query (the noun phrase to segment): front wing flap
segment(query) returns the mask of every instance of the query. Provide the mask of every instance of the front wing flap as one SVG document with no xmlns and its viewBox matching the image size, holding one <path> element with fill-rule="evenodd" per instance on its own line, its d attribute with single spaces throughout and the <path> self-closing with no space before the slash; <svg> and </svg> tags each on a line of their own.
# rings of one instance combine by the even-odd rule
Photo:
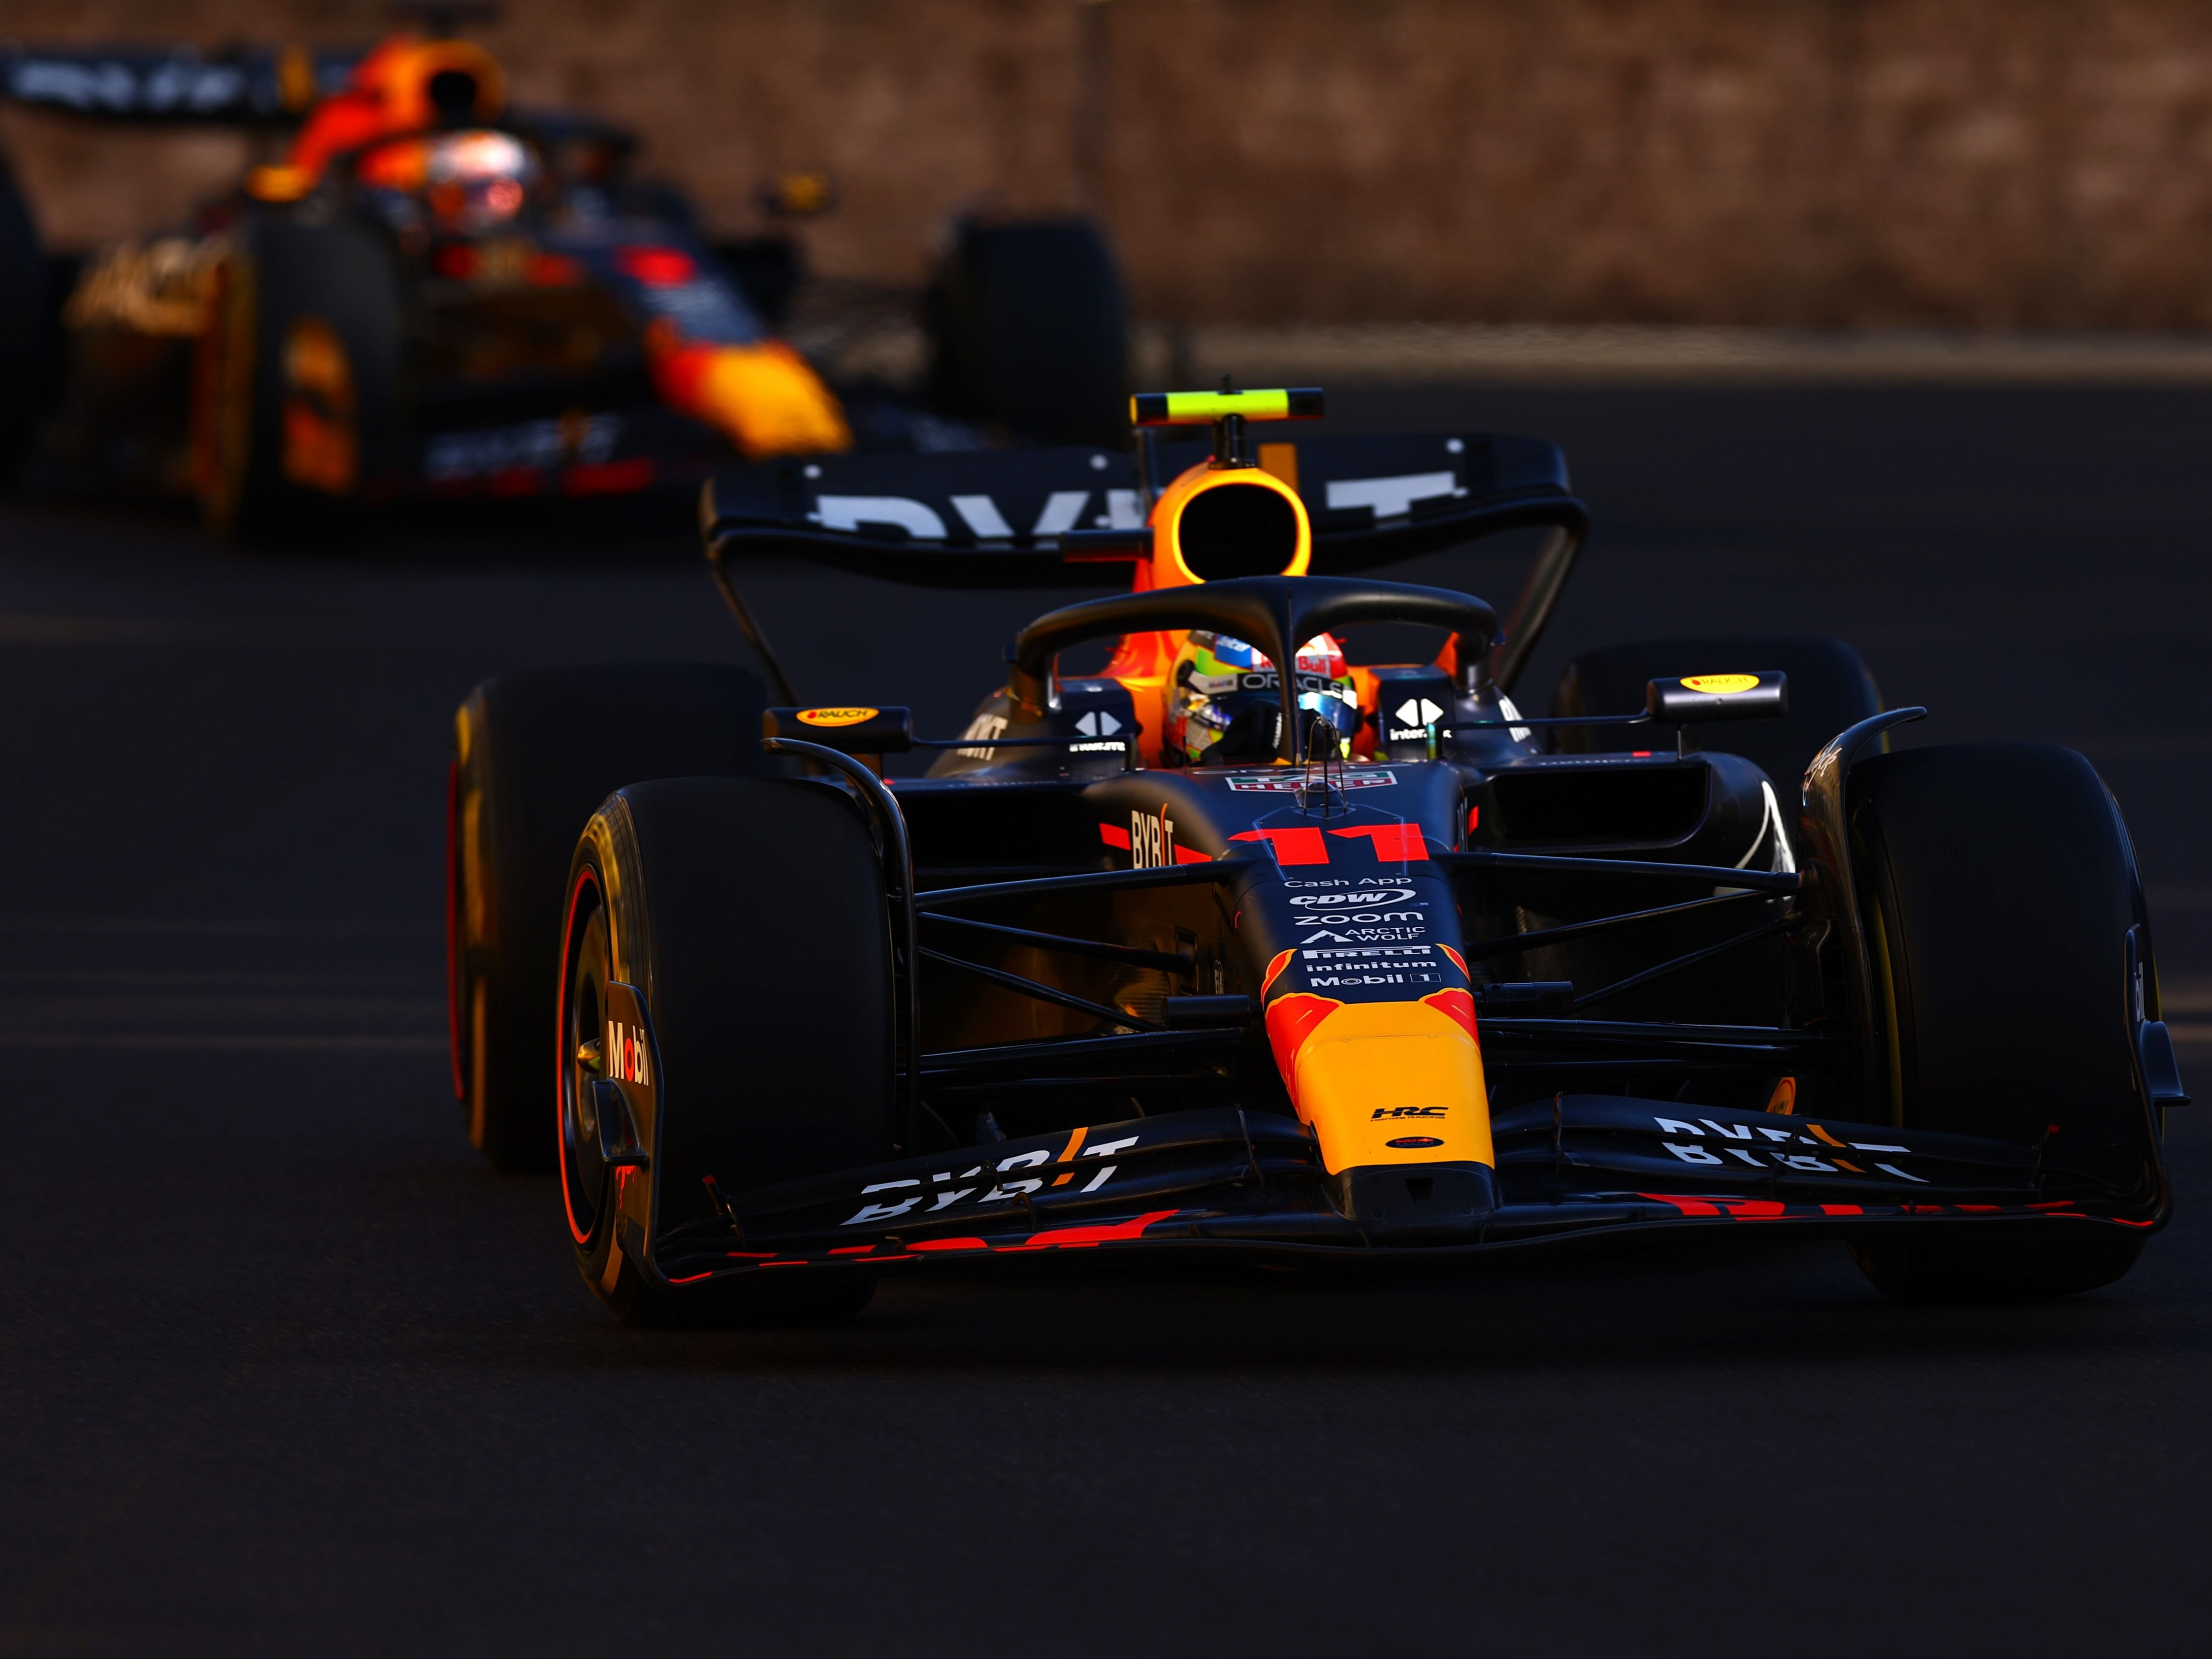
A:
<svg viewBox="0 0 2212 1659">
<path fill-rule="evenodd" d="M 739 1194 L 721 1201 L 719 1218 L 685 1224 L 655 1242 L 646 1266 L 672 1285 L 702 1285 L 776 1267 L 878 1268 L 1079 1250 L 1233 1250 L 1261 1257 L 1375 1262 L 1468 1259 L 1618 1234 L 1765 1222 L 1835 1237 L 1964 1224 L 2156 1225 L 2150 1199 L 2104 1189 L 2027 1148 L 1979 1138 L 1599 1096 L 1564 1096 L 1501 1112 L 1495 1124 L 1503 1202 L 1447 1231 L 1378 1233 L 1345 1218 L 1329 1201 L 1316 1146 L 1306 1127 L 1282 1115 L 1226 1108 L 1169 1114 L 905 1160 Z"/>
</svg>

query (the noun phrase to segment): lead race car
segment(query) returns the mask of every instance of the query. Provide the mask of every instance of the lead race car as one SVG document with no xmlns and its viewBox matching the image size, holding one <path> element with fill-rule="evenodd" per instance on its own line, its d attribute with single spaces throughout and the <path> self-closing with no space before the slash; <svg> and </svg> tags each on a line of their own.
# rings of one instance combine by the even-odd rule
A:
<svg viewBox="0 0 2212 1659">
<path fill-rule="evenodd" d="M 1096 228 L 1083 220 L 963 221 L 953 227 L 926 301 L 933 360 L 922 399 L 862 383 L 837 387 L 784 336 L 785 314 L 805 272 L 791 234 L 710 241 L 683 195 L 635 172 L 634 136 L 589 115 L 515 106 L 495 57 L 451 33 L 400 31 L 367 51 L 282 46 L 204 56 L 189 51 L 0 46 L 0 101 L 102 124 L 258 130 L 283 140 L 283 161 L 255 167 L 169 234 L 123 239 L 77 260 L 46 253 L 23 197 L 0 165 L 0 485 L 43 433 L 46 452 L 82 476 L 192 491 L 214 526 L 249 538 L 293 543 L 343 537 L 373 504 L 414 499 L 611 496 L 672 489 L 688 495 L 729 458 L 1092 439 L 1115 422 L 1126 395 L 1127 313 L 1112 258 Z M 776 225 L 827 207 L 835 193 L 821 174 L 787 174 L 763 191 Z"/>
<path fill-rule="evenodd" d="M 456 1080 L 477 1144 L 509 1167 L 553 1163 L 582 1274 L 625 1317 L 831 1317 L 858 1310 L 882 1277 L 945 1264 L 1200 1253 L 1315 1265 L 1455 1264 L 1698 1231 L 1841 1239 L 1880 1289 L 1906 1300 L 2057 1296 L 2117 1279 L 2170 1213 L 2161 1115 L 2186 1102 L 2164 1024 L 2144 896 L 2117 805 L 2081 756 L 2047 745 L 1968 744 L 1882 752 L 1919 708 L 1882 709 L 1856 653 L 1818 638 L 1660 641 L 1577 655 L 1540 717 L 1511 699 L 1589 525 L 1552 445 L 1487 434 L 1255 440 L 1254 422 L 1319 414 L 1318 391 L 1139 396 L 1134 455 L 1091 448 L 794 462 L 719 477 L 703 506 L 709 562 L 781 699 L 763 710 L 750 675 L 713 666 L 537 672 L 478 686 L 459 718 L 452 860 Z M 961 734 L 922 740 L 902 708 L 800 704 L 732 576 L 765 550 L 933 584 L 1088 580 L 1122 562 L 1131 589 L 1041 617 L 1008 647 L 1006 680 Z M 1358 574 L 1391 560 L 1531 525 L 1544 535 L 1515 608 Z M 1363 661 L 1357 643 L 1382 628 L 1441 641 L 1413 661 Z M 926 776 L 884 777 L 888 755 L 934 752 Z M 1103 641 L 1103 669 L 1061 672 L 1062 658 Z"/>
</svg>

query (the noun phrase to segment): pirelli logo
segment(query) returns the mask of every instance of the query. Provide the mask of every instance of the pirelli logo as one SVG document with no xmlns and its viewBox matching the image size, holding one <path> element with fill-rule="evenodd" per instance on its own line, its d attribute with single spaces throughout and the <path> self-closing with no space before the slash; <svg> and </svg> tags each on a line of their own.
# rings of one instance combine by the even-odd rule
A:
<svg viewBox="0 0 2212 1659">
<path fill-rule="evenodd" d="M 1349 966 L 1381 961 L 1428 957 L 1433 948 L 1426 945 L 1395 945 L 1310 948 L 1300 951 L 1301 958 L 1310 962 L 1325 962 L 1334 965 Z"/>
</svg>

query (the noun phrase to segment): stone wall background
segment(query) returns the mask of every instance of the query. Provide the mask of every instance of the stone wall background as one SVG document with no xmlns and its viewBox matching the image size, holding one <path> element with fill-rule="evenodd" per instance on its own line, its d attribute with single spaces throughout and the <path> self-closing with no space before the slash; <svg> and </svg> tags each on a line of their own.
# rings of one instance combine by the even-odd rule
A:
<svg viewBox="0 0 2212 1659">
<path fill-rule="evenodd" d="M 1097 210 L 1109 225 L 1145 313 L 1195 323 L 1393 319 L 2091 328 L 2212 327 L 2212 7 L 2201 0 L 518 0 L 479 36 L 504 58 L 522 100 L 580 105 L 639 128 L 652 166 L 691 189 L 719 228 L 750 228 L 757 183 L 778 168 L 828 167 L 844 206 L 804 234 L 825 273 L 896 284 L 917 280 L 945 216 L 964 205 Z M 0 130 L 53 240 L 73 245 L 155 226 L 237 173 L 252 142 L 233 135 L 125 133 L 10 111 Z M 373 0 L 0 0 L 0 38 L 140 41 L 374 38 L 388 17 Z"/>
</svg>

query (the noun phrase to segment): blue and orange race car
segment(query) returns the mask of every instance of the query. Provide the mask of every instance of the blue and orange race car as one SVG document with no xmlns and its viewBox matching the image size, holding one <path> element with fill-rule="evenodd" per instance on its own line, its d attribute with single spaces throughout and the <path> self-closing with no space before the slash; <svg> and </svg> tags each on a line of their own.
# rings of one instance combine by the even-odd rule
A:
<svg viewBox="0 0 2212 1659">
<path fill-rule="evenodd" d="M 0 96 L 20 105 L 114 122 L 277 125 L 293 133 L 283 163 L 257 167 L 175 234 L 123 241 L 75 263 L 44 252 L 21 195 L 0 173 L 0 467 L 11 471 L 38 434 L 82 469 L 192 490 L 216 526 L 270 540 L 338 535 L 359 522 L 358 503 L 457 495 L 605 495 L 672 486 L 687 495 L 728 459 L 1090 439 L 1112 429 L 1126 396 L 1127 312 L 1112 259 L 1097 230 L 1081 220 L 957 225 L 927 299 L 934 348 L 926 407 L 863 388 L 854 404 L 778 332 L 802 265 L 789 234 L 710 244 L 680 194 L 634 174 L 630 136 L 590 118 L 514 108 L 493 56 L 466 40 L 403 33 L 356 54 L 294 47 L 227 55 L 0 47 Z M 803 216 L 829 204 L 827 179 L 793 174 L 763 191 L 771 215 Z"/>
<path fill-rule="evenodd" d="M 2169 1214 L 2162 1114 L 2185 1101 L 2160 1008 L 2150 922 L 2120 812 L 2085 759 L 2055 746 L 1967 744 L 1886 753 L 1887 732 L 1925 710 L 1884 709 L 1856 653 L 1828 639 L 1717 637 L 1620 645 L 1575 657 L 1540 716 L 1512 697 L 1588 526 L 1552 445 L 1481 434 L 1257 440 L 1259 423 L 1320 412 L 1318 391 L 1140 396 L 1135 447 L 827 459 L 732 470 L 708 492 L 708 556 L 775 690 L 728 665 L 542 670 L 480 685 L 460 713 L 451 814 L 454 1074 L 475 1141 L 501 1164 L 557 1168 L 572 1244 L 586 1279 L 627 1318 L 829 1318 L 856 1310 L 882 1279 L 941 1265 L 1203 1254 L 1317 1267 L 1469 1262 L 1698 1233 L 1838 1239 L 1886 1292 L 1915 1300 L 2051 1297 L 2118 1278 Z M 1126 567 L 1131 588 L 1042 616 L 1007 647 L 1004 681 L 962 732 L 918 738 L 904 708 L 799 700 L 744 604 L 734 574 L 756 551 L 803 555 L 915 583 L 1030 583 Z M 1364 574 L 1389 560 L 1532 525 L 1543 538 L 1515 607 Z M 887 757 L 920 753 L 927 775 L 886 777 Z"/>
</svg>

